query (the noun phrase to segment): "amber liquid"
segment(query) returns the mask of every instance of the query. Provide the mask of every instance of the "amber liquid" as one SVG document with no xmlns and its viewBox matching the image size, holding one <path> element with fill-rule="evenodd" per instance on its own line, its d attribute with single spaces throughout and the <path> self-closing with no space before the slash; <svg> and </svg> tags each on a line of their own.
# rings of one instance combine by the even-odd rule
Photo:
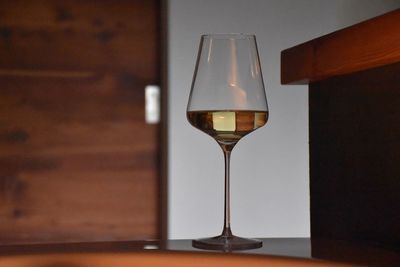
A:
<svg viewBox="0 0 400 267">
<path fill-rule="evenodd" d="M 268 111 L 232 110 L 225 110 L 212 111 L 206 110 L 208 111 L 191 111 L 187 112 L 187 117 L 190 123 L 195 127 L 213 137 L 217 142 L 225 144 L 235 144 L 244 136 L 267 123 L 268 117 Z"/>
</svg>

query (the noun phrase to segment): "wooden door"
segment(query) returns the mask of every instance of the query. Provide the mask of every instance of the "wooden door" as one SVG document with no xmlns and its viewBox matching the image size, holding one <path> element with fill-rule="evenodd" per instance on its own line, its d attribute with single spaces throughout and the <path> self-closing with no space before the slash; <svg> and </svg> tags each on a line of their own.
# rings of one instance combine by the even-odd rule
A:
<svg viewBox="0 0 400 267">
<path fill-rule="evenodd" d="M 37 0 L 33 1 L 3 0 L 0 4 L 0 243 L 63 242 L 111 240 L 152 239 L 160 237 L 159 172 L 159 125 L 145 124 L 144 89 L 146 85 L 159 83 L 160 45 L 158 1 L 110 0 L 88 1 Z"/>
</svg>

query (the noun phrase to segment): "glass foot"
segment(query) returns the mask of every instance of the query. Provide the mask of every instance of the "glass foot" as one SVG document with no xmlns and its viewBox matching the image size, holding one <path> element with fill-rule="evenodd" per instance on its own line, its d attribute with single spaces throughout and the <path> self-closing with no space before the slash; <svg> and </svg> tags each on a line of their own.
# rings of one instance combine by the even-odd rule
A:
<svg viewBox="0 0 400 267">
<path fill-rule="evenodd" d="M 242 250 L 253 249 L 262 247 L 262 241 L 255 239 L 243 238 L 235 236 L 224 236 L 220 235 L 215 237 L 199 239 L 192 241 L 192 246 L 196 248 L 202 249 L 213 250 L 220 250 L 225 251 Z"/>
</svg>

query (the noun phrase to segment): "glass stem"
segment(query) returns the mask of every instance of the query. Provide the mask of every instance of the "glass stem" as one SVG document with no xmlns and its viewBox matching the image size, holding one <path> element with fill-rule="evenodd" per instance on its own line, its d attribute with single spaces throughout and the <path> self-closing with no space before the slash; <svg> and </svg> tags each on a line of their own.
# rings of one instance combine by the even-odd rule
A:
<svg viewBox="0 0 400 267">
<path fill-rule="evenodd" d="M 231 230 L 230 221 L 230 157 L 233 146 L 229 146 L 224 145 L 220 146 L 222 147 L 224 153 L 225 167 L 225 184 L 224 205 L 224 227 L 221 235 L 225 237 L 232 237 L 233 235 Z"/>
</svg>

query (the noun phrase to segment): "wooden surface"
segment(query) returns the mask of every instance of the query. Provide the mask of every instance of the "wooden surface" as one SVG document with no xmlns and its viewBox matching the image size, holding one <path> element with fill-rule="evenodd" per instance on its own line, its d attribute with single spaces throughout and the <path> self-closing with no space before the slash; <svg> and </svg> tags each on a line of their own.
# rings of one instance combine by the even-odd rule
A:
<svg viewBox="0 0 400 267">
<path fill-rule="evenodd" d="M 312 258 L 318 259 L 322 259 L 326 261 L 343 262 L 351 264 L 354 266 L 383 266 L 387 267 L 391 266 L 396 267 L 400 265 L 400 250 L 389 249 L 376 245 L 368 245 L 358 242 L 351 242 L 340 240 L 311 238 Z"/>
<path fill-rule="evenodd" d="M 382 247 L 400 251 L 400 194 L 400 169 L 399 160 L 400 142 L 398 142 L 400 117 L 400 9 L 321 37 L 288 49 L 282 52 L 282 84 L 309 83 L 309 134 L 310 156 L 310 190 L 311 236 L 316 239 L 322 238 L 351 240 L 367 244 L 376 244 Z M 319 250 L 322 254 L 329 251 Z"/>
<path fill-rule="evenodd" d="M 397 10 L 321 37 L 282 51 L 281 56 L 281 80 L 282 84 L 305 84 L 316 81 L 339 75 L 347 74 L 372 68 L 394 63 L 400 61 L 400 9 Z"/>
<path fill-rule="evenodd" d="M 158 1 L 78 1 L 42 0 L 38 1 L 0 1 L 0 243 L 60 242 L 110 240 L 147 239 L 160 237 L 159 164 L 159 125 L 147 125 L 144 120 L 144 88 L 147 84 L 159 82 L 159 50 Z"/>
<path fill-rule="evenodd" d="M 271 266 L 268 264 L 279 264 L 276 266 L 301 266 L 305 264 L 326 266 L 344 263 L 351 264 L 351 266 L 400 266 L 400 256 L 398 252 L 381 248 L 334 240 L 301 238 L 262 238 L 263 244 L 262 248 L 251 250 L 228 252 L 224 252 L 201 250 L 192 247 L 191 240 L 167 240 L 166 242 L 152 241 L 106 242 L 58 244 L 14 245 L 0 246 L 0 266 L 26 266 L 17 264 L 28 263 L 32 266 L 126 266 L 168 266 L 206 266 L 259 266 Z"/>
<path fill-rule="evenodd" d="M 48 267 L 52 266 L 65 267 L 106 267 L 110 266 L 121 267 L 139 266 L 144 267 L 169 267 L 182 266 L 201 267 L 218 266 L 235 267 L 250 266 L 255 267 L 268 266 L 272 267 L 283 266 L 351 266 L 349 265 L 309 260 L 268 256 L 242 255 L 206 254 L 183 252 L 156 252 L 152 252 L 118 253 L 91 254 L 83 253 L 76 254 L 42 255 L 18 256 L 3 257 L 0 263 L 0 267 Z"/>
<path fill-rule="evenodd" d="M 138 79 L 145 79 L 149 82 L 157 82 L 159 69 L 159 32 L 157 4 L 156 0 L 145 1 L 133 0 L 102 0 L 98 1 L 92 0 L 87 1 L 71 0 L 67 1 L 57 0 L 39 0 L 35 1 L 17 0 L 2 0 L 0 6 L 0 67 L 8 70 L 39 70 L 82 71 L 123 72 L 134 73 Z"/>
<path fill-rule="evenodd" d="M 400 249 L 400 163 L 400 144 L 399 140 L 400 132 L 400 63 L 349 75 L 333 78 L 311 84 L 309 92 L 310 178 L 311 218 L 311 236 L 317 238 L 331 238 L 357 240 L 366 243 L 377 243 L 383 246 Z"/>
</svg>

